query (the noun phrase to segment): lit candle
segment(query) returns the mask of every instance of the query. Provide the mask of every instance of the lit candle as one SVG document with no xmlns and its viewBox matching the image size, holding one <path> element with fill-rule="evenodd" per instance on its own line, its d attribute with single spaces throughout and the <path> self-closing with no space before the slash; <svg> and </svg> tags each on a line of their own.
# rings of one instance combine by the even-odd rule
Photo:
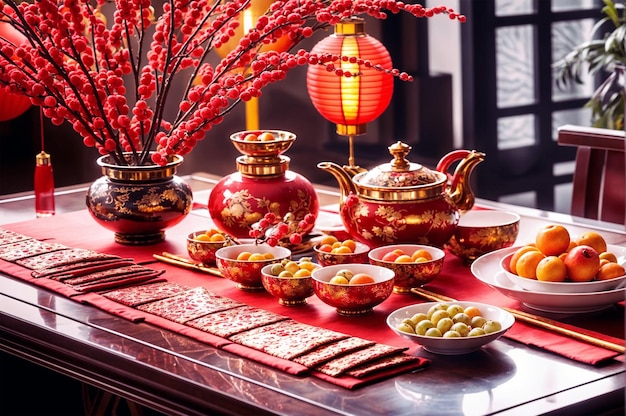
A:
<svg viewBox="0 0 626 416">
<path fill-rule="evenodd" d="M 246 117 L 246 130 L 258 130 L 259 128 L 258 102 L 258 98 L 254 97 L 245 103 Z"/>
<path fill-rule="evenodd" d="M 253 97 L 245 103 L 246 119 L 246 130 L 259 130 L 258 98 L 257 97 Z M 250 8 L 243 11 L 243 30 L 245 35 L 252 28 L 255 22 L 258 17 L 252 8 Z"/>
</svg>

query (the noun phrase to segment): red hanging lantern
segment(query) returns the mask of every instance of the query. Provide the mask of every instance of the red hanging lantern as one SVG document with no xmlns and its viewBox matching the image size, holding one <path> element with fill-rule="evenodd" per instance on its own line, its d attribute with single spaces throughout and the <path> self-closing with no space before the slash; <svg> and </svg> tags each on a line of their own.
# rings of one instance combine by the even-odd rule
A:
<svg viewBox="0 0 626 416">
<path fill-rule="evenodd" d="M 31 105 L 30 99 L 26 96 L 21 94 L 17 94 L 10 91 L 9 87 L 4 86 L 0 86 L 0 122 L 9 120 L 17 117 L 24 113 Z M 8 41 L 14 45 L 18 45 L 27 42 L 27 38 L 9 24 L 9 23 L 0 21 L 0 46 Z M 0 63 L 3 61 L 0 57 Z"/>
<path fill-rule="evenodd" d="M 237 47 L 241 38 L 251 29 L 255 27 L 260 16 L 264 15 L 268 11 L 275 0 L 250 0 L 249 6 L 241 12 L 239 19 L 239 26 L 234 29 L 234 34 L 230 40 L 219 47 L 215 48 L 216 53 L 222 58 L 226 57 L 229 53 Z M 260 48 L 259 52 L 265 52 L 271 50 L 281 52 L 288 50 L 293 44 L 293 42 L 286 34 L 274 42 L 265 44 Z"/>
<path fill-rule="evenodd" d="M 338 135 L 352 136 L 366 133 L 366 124 L 374 120 L 382 114 L 389 105 L 393 92 L 393 76 L 388 72 L 375 69 L 364 63 L 369 62 L 374 65 L 379 65 L 386 70 L 392 70 L 392 63 L 389 53 L 381 42 L 365 33 L 365 21 L 359 18 L 349 18 L 336 25 L 334 34 L 322 40 L 310 52 L 319 56 L 331 54 L 345 58 L 333 62 L 334 67 L 344 72 L 350 72 L 350 77 L 337 75 L 336 71 L 328 71 L 325 65 L 310 65 L 307 74 L 307 87 L 309 95 L 316 109 L 328 120 L 336 124 Z"/>
<path fill-rule="evenodd" d="M 237 47 L 242 37 L 255 27 L 259 18 L 266 14 L 275 0 L 250 0 L 250 4 L 246 9 L 242 11 L 239 17 L 239 26 L 234 30 L 234 34 L 229 41 L 214 49 L 220 58 L 224 58 L 233 50 Z M 258 98 L 254 97 L 245 102 L 246 114 L 246 130 L 259 130 L 259 121 Z M 286 35 L 284 35 L 274 42 L 265 44 L 260 47 L 258 52 L 264 52 L 271 51 L 283 52 L 288 50 L 293 45 L 293 41 Z"/>
<path fill-rule="evenodd" d="M 0 122 L 10 120 L 18 117 L 28 110 L 32 106 L 29 98 L 23 95 L 9 92 L 7 88 L 0 86 Z"/>
</svg>

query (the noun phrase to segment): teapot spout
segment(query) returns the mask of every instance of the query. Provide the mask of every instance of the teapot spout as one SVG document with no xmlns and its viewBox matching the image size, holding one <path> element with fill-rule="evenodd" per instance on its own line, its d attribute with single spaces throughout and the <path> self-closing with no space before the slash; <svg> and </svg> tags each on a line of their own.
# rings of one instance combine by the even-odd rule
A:
<svg viewBox="0 0 626 416">
<path fill-rule="evenodd" d="M 459 210 L 464 211 L 470 210 L 473 206 L 475 201 L 475 197 L 470 184 L 470 177 L 475 167 L 484 160 L 486 154 L 474 150 L 470 151 L 464 150 L 457 150 L 447 155 L 442 159 L 436 169 L 446 174 L 449 165 L 456 160 L 462 159 L 457 166 L 451 178 L 451 182 L 448 189 L 448 194 L 452 201 Z"/>
<path fill-rule="evenodd" d="M 316 166 L 323 170 L 327 171 L 333 175 L 337 181 L 340 189 L 340 204 L 343 204 L 344 201 L 351 192 L 356 194 L 356 187 L 352 181 L 352 177 L 358 172 L 353 169 L 347 169 L 338 165 L 338 164 L 331 162 L 321 162 Z"/>
</svg>

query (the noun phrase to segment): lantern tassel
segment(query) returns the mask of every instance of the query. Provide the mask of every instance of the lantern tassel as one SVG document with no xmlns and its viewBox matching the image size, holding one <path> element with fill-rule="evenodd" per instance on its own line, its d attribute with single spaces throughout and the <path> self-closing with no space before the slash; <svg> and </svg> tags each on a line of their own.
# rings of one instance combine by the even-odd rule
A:
<svg viewBox="0 0 626 416">
<path fill-rule="evenodd" d="M 34 177 L 35 209 L 36 217 L 48 217 L 55 214 L 54 180 L 53 176 L 53 172 L 50 155 L 44 151 L 43 115 L 40 110 L 41 140 L 41 152 L 36 155 L 36 164 Z"/>
</svg>

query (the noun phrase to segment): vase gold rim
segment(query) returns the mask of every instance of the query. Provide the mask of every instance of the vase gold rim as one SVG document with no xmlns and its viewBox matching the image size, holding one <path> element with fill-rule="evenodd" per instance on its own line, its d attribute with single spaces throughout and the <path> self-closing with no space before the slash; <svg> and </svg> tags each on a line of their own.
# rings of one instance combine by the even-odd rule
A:
<svg viewBox="0 0 626 416">
<path fill-rule="evenodd" d="M 162 166 L 154 164 L 138 166 L 126 165 L 119 165 L 107 162 L 110 157 L 109 155 L 104 155 L 97 159 L 98 166 L 101 166 L 103 175 L 115 180 L 132 181 L 146 181 L 164 179 L 168 178 L 176 174 L 177 168 L 185 159 L 179 155 L 172 155 L 167 158 L 171 160 L 167 164 Z"/>
<path fill-rule="evenodd" d="M 238 172 L 245 176 L 252 177 L 264 177 L 281 176 L 285 174 L 289 168 L 290 158 L 282 155 L 278 157 L 257 158 L 242 156 L 237 157 L 236 162 Z"/>
</svg>

